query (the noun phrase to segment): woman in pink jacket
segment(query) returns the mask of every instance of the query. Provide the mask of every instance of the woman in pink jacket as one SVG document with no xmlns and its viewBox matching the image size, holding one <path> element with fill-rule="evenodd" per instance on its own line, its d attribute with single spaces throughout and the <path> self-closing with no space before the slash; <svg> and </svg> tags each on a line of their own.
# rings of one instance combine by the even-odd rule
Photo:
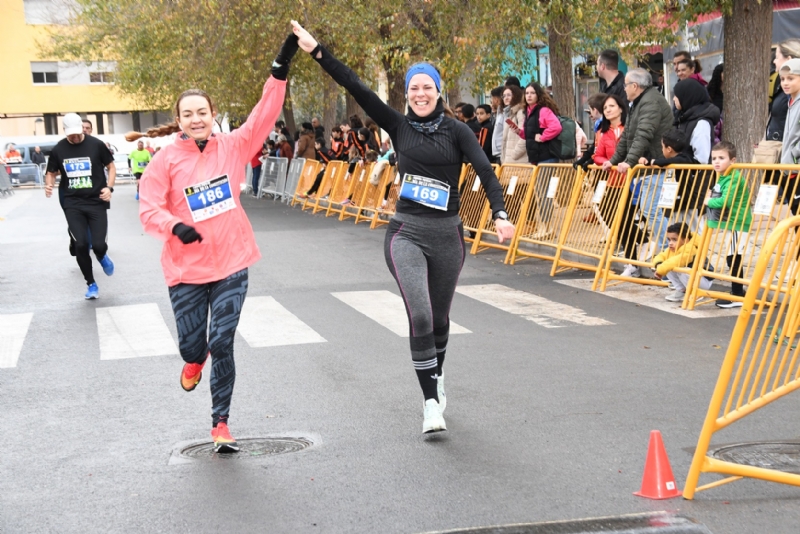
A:
<svg viewBox="0 0 800 534">
<path fill-rule="evenodd" d="M 176 321 L 181 355 L 185 362 L 180 379 L 182 389 L 192 391 L 200 381 L 207 358 L 211 355 L 212 435 L 216 452 L 236 452 L 238 447 L 227 426 L 235 375 L 233 351 L 235 333 L 248 285 L 248 267 L 261 258 L 252 228 L 239 200 L 241 186 L 245 180 L 245 168 L 252 155 L 259 151 L 281 112 L 290 62 L 297 49 L 297 38 L 292 34 L 286 40 L 272 66 L 272 75 L 265 84 L 261 98 L 242 127 L 229 134 L 212 134 L 216 111 L 210 98 L 205 92 L 195 89 L 186 91 L 178 98 L 175 108 L 176 122 L 148 130 L 146 134 L 134 132 L 125 137 L 132 141 L 142 136 L 155 137 L 183 132 L 174 143 L 163 149 L 147 168 L 140 182 L 140 219 L 146 231 L 164 242 L 162 264 Z"/>
</svg>

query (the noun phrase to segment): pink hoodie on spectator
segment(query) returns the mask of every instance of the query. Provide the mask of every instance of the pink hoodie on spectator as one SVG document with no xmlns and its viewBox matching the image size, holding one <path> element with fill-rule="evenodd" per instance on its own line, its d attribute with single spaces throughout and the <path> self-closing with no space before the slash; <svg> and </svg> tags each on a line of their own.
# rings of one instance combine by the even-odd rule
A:
<svg viewBox="0 0 800 534">
<path fill-rule="evenodd" d="M 287 83 L 270 77 L 265 84 L 261 98 L 244 124 L 230 134 L 213 134 L 202 153 L 193 139 L 179 139 L 162 149 L 147 167 L 140 181 L 140 219 L 146 232 L 164 241 L 161 261 L 167 285 L 172 286 L 180 283 L 199 284 L 219 281 L 255 263 L 260 257 L 253 231 L 246 214 L 239 201 L 241 184 L 245 182 L 245 167 L 267 138 L 281 112 Z M 235 208 L 204 220 L 194 222 L 184 192 L 186 188 L 212 179 L 227 174 Z M 204 240 L 185 245 L 171 232 L 178 222 L 193 226 Z"/>
</svg>

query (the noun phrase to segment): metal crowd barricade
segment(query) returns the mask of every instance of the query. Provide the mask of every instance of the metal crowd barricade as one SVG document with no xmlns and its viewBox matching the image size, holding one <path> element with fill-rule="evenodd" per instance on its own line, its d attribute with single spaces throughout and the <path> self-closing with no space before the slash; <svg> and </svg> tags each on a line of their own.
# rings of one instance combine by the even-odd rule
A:
<svg viewBox="0 0 800 534">
<path fill-rule="evenodd" d="M 320 211 L 326 210 L 331 199 L 330 196 L 333 188 L 340 176 L 347 172 L 347 163 L 340 161 L 332 161 L 327 164 L 324 172 L 320 186 L 313 199 L 309 197 L 303 206 L 303 210 L 310 205 L 313 215 Z"/>
<path fill-rule="evenodd" d="M 346 206 L 352 202 L 353 190 L 359 178 L 364 179 L 364 167 L 362 163 L 354 164 L 352 174 L 349 172 L 350 164 L 346 164 L 343 171 L 338 174 L 330 191 L 326 212 L 326 217 L 337 214 L 341 216 Z"/>
<path fill-rule="evenodd" d="M 702 298 L 743 301 L 744 297 L 717 290 L 701 288 L 702 278 L 733 284 L 753 285 L 751 279 L 759 257 L 759 252 L 778 221 L 795 214 L 800 193 L 797 176 L 800 172 L 800 165 L 734 164 L 732 168 L 733 178 L 722 209 L 719 214 L 718 228 L 708 228 L 708 215 L 698 258 L 694 263 L 683 304 L 685 308 L 692 309 L 699 304 L 707 302 Z M 770 259 L 770 263 L 787 264 L 788 273 L 794 272 L 797 256 L 787 256 L 787 251 L 778 251 Z M 765 282 L 774 284 L 779 281 L 770 280 Z"/>
<path fill-rule="evenodd" d="M 14 194 L 11 182 L 8 174 L 6 165 L 0 163 L 0 196 L 9 196 Z"/>
<path fill-rule="evenodd" d="M 12 186 L 21 186 L 29 183 L 41 188 L 43 185 L 42 173 L 39 165 L 35 164 L 15 163 L 13 164 L 5 164 L 8 175 Z"/>
<path fill-rule="evenodd" d="M 528 225 L 525 214 L 529 212 L 529 206 L 537 177 L 537 167 L 532 165 L 502 165 L 498 174 L 498 178 L 503 191 L 505 209 L 511 222 L 519 229 Z M 491 248 L 509 251 L 513 244 L 513 238 L 505 243 L 498 243 L 496 235 L 492 230 L 493 224 L 491 209 L 486 200 L 481 215 L 470 252 L 476 254 L 481 251 Z M 540 226 L 539 231 L 543 231 Z"/>
<path fill-rule="evenodd" d="M 666 236 L 668 226 L 677 222 L 685 222 L 692 235 L 701 232 L 705 209 L 703 205 L 705 194 L 714 181 L 714 171 L 710 165 L 677 165 L 664 168 L 640 166 L 631 170 L 631 177 L 624 195 L 615 209 L 614 227 L 611 233 L 609 253 L 605 257 L 601 271 L 597 273 L 594 286 L 600 285 L 600 290 L 604 292 L 609 281 L 632 282 L 647 285 L 667 286 L 668 281 L 655 279 L 651 270 L 653 258 L 668 247 Z M 618 275 L 614 267 L 625 274 L 624 269 L 627 265 L 639 267 L 639 277 Z M 691 267 L 676 269 L 687 274 Z"/>
<path fill-rule="evenodd" d="M 293 195 L 290 202 L 291 206 L 294 206 L 297 202 L 302 202 L 302 209 L 304 209 L 308 199 L 302 199 L 301 197 L 312 185 L 319 171 L 321 165 L 320 162 L 313 160 L 306 160 L 301 172 Z"/>
<path fill-rule="evenodd" d="M 285 192 L 288 163 L 288 159 L 283 157 L 267 157 L 263 163 L 259 183 L 259 190 L 256 197 L 260 198 L 265 194 L 273 195 L 273 199 L 283 198 Z"/>
<path fill-rule="evenodd" d="M 626 195 L 631 177 L 620 174 L 615 170 L 605 172 L 599 167 L 592 165 L 589 172 L 576 179 L 571 199 L 558 241 L 557 247 L 554 255 L 551 276 L 570 269 L 580 269 L 599 273 L 606 255 L 613 230 L 613 218 L 616 213 L 615 208 Z"/>
<path fill-rule="evenodd" d="M 575 169 L 569 164 L 538 164 L 532 197 L 517 227 L 514 238 L 505 262 L 514 265 L 518 258 L 526 258 L 530 257 L 554 261 L 560 238 L 571 217 L 572 203 L 573 196 L 580 192 L 582 175 L 581 171 Z M 521 248 L 522 244 L 529 245 L 536 248 Z"/>
<path fill-rule="evenodd" d="M 381 193 L 380 207 L 374 213 L 369 228 L 374 229 L 383 224 L 387 224 L 396 211 L 396 206 L 399 196 L 401 175 L 396 167 L 388 167 L 379 186 Z"/>
<path fill-rule="evenodd" d="M 464 239 L 467 243 L 472 243 L 480 228 L 483 226 L 487 201 L 485 192 L 478 176 L 471 164 L 462 165 L 462 171 L 459 180 L 459 188 L 460 206 L 459 213 L 464 229 L 467 233 Z M 496 165 L 491 165 L 497 175 L 499 167 Z"/>
<path fill-rule="evenodd" d="M 306 158 L 293 158 L 289 164 L 287 172 L 286 183 L 284 188 L 284 192 L 282 196 L 282 202 L 287 203 L 293 198 L 303 170 L 306 162 Z"/>
<path fill-rule="evenodd" d="M 717 448 L 709 452 L 711 441 L 716 433 L 800 388 L 800 361 L 798 349 L 800 342 L 800 283 L 797 263 L 792 261 L 800 254 L 800 242 L 797 238 L 800 217 L 794 216 L 779 223 L 764 242 L 755 266 L 739 317 L 734 328 L 702 428 L 683 492 L 683 498 L 693 499 L 696 492 L 716 487 L 746 477 L 800 486 L 800 474 L 782 471 L 772 463 L 780 451 L 770 454 L 767 443 L 760 442 L 759 454 L 747 443 Z M 729 476 L 698 487 L 700 473 L 716 473 Z M 788 428 L 785 421 L 772 417 L 773 427 Z M 773 442 L 773 446 L 779 447 L 782 442 Z M 795 268 L 787 269 L 793 262 Z"/>
<path fill-rule="evenodd" d="M 374 190 L 377 187 L 370 184 L 370 176 L 375 164 L 371 162 L 369 163 L 360 163 L 356 168 L 353 174 L 353 182 L 349 198 L 350 202 L 342 207 L 339 218 L 340 222 L 351 217 L 356 218 L 363 207 L 365 197 L 367 192 L 370 188 Z"/>
<path fill-rule="evenodd" d="M 380 165 L 380 162 L 375 164 L 367 175 L 371 177 L 367 181 L 360 201 L 355 212 L 355 224 L 365 221 L 372 223 L 372 220 L 377 217 L 384 201 L 388 196 L 396 171 L 395 167 L 389 165 L 387 161 L 384 165 Z M 377 176 L 377 184 L 373 185 L 372 176 L 375 172 L 379 173 Z"/>
</svg>

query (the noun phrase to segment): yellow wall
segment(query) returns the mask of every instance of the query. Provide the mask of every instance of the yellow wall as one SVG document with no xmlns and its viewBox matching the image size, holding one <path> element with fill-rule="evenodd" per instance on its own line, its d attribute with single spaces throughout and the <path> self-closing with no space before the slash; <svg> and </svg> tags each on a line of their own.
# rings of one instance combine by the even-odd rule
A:
<svg viewBox="0 0 800 534">
<path fill-rule="evenodd" d="M 53 58 L 40 58 L 36 41 L 46 36 L 46 26 L 25 24 L 23 0 L 0 0 L 0 46 L 3 67 L 0 79 L 0 114 L 30 114 L 82 112 L 120 112 L 136 110 L 133 102 L 119 94 L 112 85 L 34 85 L 32 79 L 30 61 L 47 61 Z"/>
</svg>

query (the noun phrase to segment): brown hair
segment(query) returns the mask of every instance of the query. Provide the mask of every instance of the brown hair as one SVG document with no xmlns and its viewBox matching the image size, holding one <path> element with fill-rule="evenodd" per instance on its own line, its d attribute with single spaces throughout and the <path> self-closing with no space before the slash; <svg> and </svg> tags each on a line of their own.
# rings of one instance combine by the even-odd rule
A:
<svg viewBox="0 0 800 534">
<path fill-rule="evenodd" d="M 125 139 L 130 142 L 135 141 L 143 137 L 153 138 L 166 136 L 181 131 L 179 124 L 175 120 L 169 123 L 150 128 L 145 132 L 130 132 L 125 135 Z M 190 89 L 183 92 L 178 98 L 175 104 L 174 109 L 175 117 L 180 116 L 180 102 L 185 98 L 191 96 L 200 96 L 206 99 L 213 113 L 215 108 L 210 97 L 205 91 L 198 89 Z"/>
<path fill-rule="evenodd" d="M 602 113 L 604 104 L 608 96 L 607 94 L 603 93 L 595 93 L 588 98 L 587 104 L 590 109 L 594 109 Z"/>
<path fill-rule="evenodd" d="M 526 88 L 533 88 L 537 96 L 537 104 L 548 108 L 552 111 L 557 115 L 560 115 L 560 113 L 557 105 L 550 95 L 545 91 L 541 85 L 535 82 L 531 82 Z"/>
<path fill-rule="evenodd" d="M 447 102 L 445 102 L 440 96 L 440 100 L 443 104 L 444 111 L 444 115 L 450 118 L 455 118 L 455 115 L 453 111 L 449 106 Z"/>
<path fill-rule="evenodd" d="M 737 151 L 735 145 L 728 141 L 721 141 L 713 146 L 711 150 L 712 152 L 717 151 L 726 151 L 730 159 L 734 159 L 737 155 Z"/>
<path fill-rule="evenodd" d="M 777 47 L 783 56 L 791 58 L 800 58 L 800 39 L 789 39 L 781 42 Z"/>
<path fill-rule="evenodd" d="M 512 95 L 510 106 L 512 108 L 517 105 L 523 102 L 524 97 L 524 93 L 520 87 L 513 85 L 508 85 L 504 88 L 504 92 L 507 90 L 511 91 Z"/>
</svg>

